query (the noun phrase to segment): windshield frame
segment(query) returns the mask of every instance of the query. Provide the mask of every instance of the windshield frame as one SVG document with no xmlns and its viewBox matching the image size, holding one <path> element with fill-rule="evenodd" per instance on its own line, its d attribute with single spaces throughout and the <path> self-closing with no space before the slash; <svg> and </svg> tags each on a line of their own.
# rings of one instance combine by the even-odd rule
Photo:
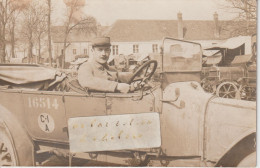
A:
<svg viewBox="0 0 260 168">
<path fill-rule="evenodd" d="M 191 72 L 191 71 L 195 72 L 202 71 L 202 47 L 200 43 L 189 41 L 177 39 L 168 37 L 164 37 L 162 41 L 161 49 L 160 54 L 161 59 L 160 57 L 161 66 L 160 64 L 161 68 L 160 66 L 161 70 L 161 74 L 163 72 Z M 164 62 L 165 52 L 164 46 L 165 48 L 165 41 L 167 40 L 171 40 L 183 42 L 193 44 L 199 45 L 200 49 L 200 57 L 201 55 L 200 62 L 200 69 L 196 70 L 164 70 L 164 64 L 163 66 Z"/>
</svg>

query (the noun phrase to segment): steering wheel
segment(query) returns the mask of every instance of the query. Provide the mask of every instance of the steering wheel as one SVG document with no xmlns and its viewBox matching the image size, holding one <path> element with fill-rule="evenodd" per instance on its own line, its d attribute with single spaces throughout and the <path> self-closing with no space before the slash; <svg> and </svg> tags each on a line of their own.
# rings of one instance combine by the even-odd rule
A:
<svg viewBox="0 0 260 168">
<path fill-rule="evenodd" d="M 130 79 L 128 83 L 129 84 L 136 82 L 138 83 L 136 84 L 141 84 L 142 82 L 146 82 L 147 80 L 151 80 L 150 79 L 155 72 L 155 71 L 157 67 L 157 61 L 155 60 L 150 60 L 148 61 L 143 64 L 135 71 L 133 75 Z"/>
</svg>

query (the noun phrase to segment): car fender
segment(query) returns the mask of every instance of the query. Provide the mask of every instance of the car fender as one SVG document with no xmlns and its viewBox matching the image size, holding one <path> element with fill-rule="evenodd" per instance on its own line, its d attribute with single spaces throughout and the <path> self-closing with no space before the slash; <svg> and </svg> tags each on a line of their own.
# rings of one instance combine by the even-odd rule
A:
<svg viewBox="0 0 260 168">
<path fill-rule="evenodd" d="M 7 130 L 13 145 L 14 145 L 15 151 L 15 152 L 17 156 L 18 165 L 21 166 L 34 166 L 34 147 L 33 142 L 26 130 L 16 117 L 9 111 L 4 107 L 0 104 L 0 125 L 5 127 Z"/>
<path fill-rule="evenodd" d="M 241 142 L 241 140 L 255 132 L 256 128 L 256 110 L 255 106 L 256 106 L 255 102 L 231 99 L 219 98 L 215 98 L 210 101 L 206 112 L 205 119 L 205 124 L 204 145 L 203 158 L 207 160 L 207 161 L 216 162 L 216 163 L 228 153 L 229 153 L 231 149 Z"/>
<path fill-rule="evenodd" d="M 245 148 L 246 152 L 245 154 L 241 155 L 241 159 L 242 158 L 246 156 L 246 154 L 250 154 L 250 152 L 252 152 L 256 150 L 256 129 L 250 129 L 235 140 L 227 149 L 221 157 L 217 162 L 215 166 L 218 167 L 222 166 L 223 165 L 232 167 L 237 165 L 240 160 L 236 160 L 235 162 L 231 163 L 232 156 L 234 156 L 234 154 L 239 154 L 238 152 L 239 148 L 243 146 Z M 247 146 L 248 140 L 254 143 L 251 143 L 249 147 Z M 229 164 L 231 165 L 226 165 Z"/>
</svg>

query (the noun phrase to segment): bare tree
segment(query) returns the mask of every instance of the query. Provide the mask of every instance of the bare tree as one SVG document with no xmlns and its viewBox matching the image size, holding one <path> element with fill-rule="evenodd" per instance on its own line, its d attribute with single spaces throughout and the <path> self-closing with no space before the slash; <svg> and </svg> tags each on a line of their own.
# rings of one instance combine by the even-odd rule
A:
<svg viewBox="0 0 260 168">
<path fill-rule="evenodd" d="M 51 37 L 51 33 L 50 29 L 51 25 L 51 0 L 47 0 L 48 6 L 48 25 L 47 23 L 48 27 L 48 45 L 49 59 L 49 66 L 52 66 L 52 52 Z"/>
<path fill-rule="evenodd" d="M 251 35 L 255 33 L 256 33 L 257 6 L 257 0 L 226 0 L 226 4 L 224 5 L 223 6 L 229 11 L 237 14 L 235 18 L 230 22 L 225 24 L 224 27 L 225 29 L 229 29 L 229 32 L 231 29 L 231 35 L 235 36 L 240 35 Z"/>
<path fill-rule="evenodd" d="M 41 57 L 41 47 L 42 35 L 47 32 L 47 16 L 46 18 L 47 8 L 44 6 L 42 6 L 40 10 L 41 10 L 38 17 L 37 22 L 38 22 L 35 28 L 35 35 L 37 40 L 38 46 L 38 56 L 36 56 L 36 63 L 39 63 L 39 61 Z"/>
<path fill-rule="evenodd" d="M 46 31 L 46 15 L 47 17 L 46 11 L 47 13 L 46 6 L 43 4 L 36 1 L 32 1 L 28 7 L 23 12 L 23 16 L 24 16 L 22 32 L 23 35 L 27 40 L 29 46 L 28 49 L 28 53 L 27 60 L 28 58 L 28 63 L 32 63 L 33 54 L 33 50 L 34 42 L 37 40 L 40 46 L 40 42 L 42 33 Z"/>
<path fill-rule="evenodd" d="M 81 11 L 85 4 L 85 0 L 64 0 L 64 2 L 66 5 L 66 19 L 64 25 L 64 41 L 62 57 L 62 68 L 64 68 L 65 62 L 65 56 L 67 47 L 71 44 L 69 43 L 68 42 L 68 36 L 70 32 L 74 29 L 78 29 L 80 31 L 88 32 L 92 32 L 96 33 L 97 31 L 97 26 L 96 19 L 90 16 L 87 16 Z"/>
<path fill-rule="evenodd" d="M 5 62 L 6 52 L 6 41 L 7 43 L 6 36 L 7 32 L 6 34 L 7 25 L 10 20 L 10 19 L 14 17 L 14 12 L 18 10 L 21 10 L 27 5 L 30 0 L 0 0 L 0 63 L 3 62 Z"/>
<path fill-rule="evenodd" d="M 17 32 L 17 28 L 16 24 L 17 26 L 18 17 L 21 11 L 22 10 L 17 10 L 13 12 L 10 16 L 10 18 L 7 25 L 7 33 L 9 36 L 8 42 L 9 41 L 11 45 L 11 57 L 14 58 L 15 56 L 15 44 L 17 40 L 16 36 Z"/>
</svg>

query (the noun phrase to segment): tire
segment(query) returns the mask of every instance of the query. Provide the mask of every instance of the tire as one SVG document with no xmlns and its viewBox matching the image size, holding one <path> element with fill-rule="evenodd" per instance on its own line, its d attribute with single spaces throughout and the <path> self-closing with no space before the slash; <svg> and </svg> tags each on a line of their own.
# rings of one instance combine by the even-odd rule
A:
<svg viewBox="0 0 260 168">
<path fill-rule="evenodd" d="M 33 146 L 30 140 L 31 139 L 28 139 L 27 135 L 23 134 L 24 132 L 18 128 L 17 131 L 11 132 L 7 125 L 2 121 L 0 119 L 0 167 L 3 166 L 34 166 L 34 159 Z"/>
<path fill-rule="evenodd" d="M 13 159 L 11 164 L 13 164 L 17 166 L 33 166 L 35 165 L 34 156 L 34 144 L 32 140 L 28 134 L 26 130 L 21 123 L 12 113 L 8 112 L 6 108 L 0 106 L 0 146 L 1 148 L 1 143 L 4 142 L 8 148 L 8 150 L 10 153 L 12 159 Z M 0 163 L 0 168 L 1 166 L 1 161 Z"/>
<path fill-rule="evenodd" d="M 18 166 L 18 161 L 16 151 L 11 138 L 8 130 L 4 126 L 0 126 L 0 166 Z"/>
<path fill-rule="evenodd" d="M 219 97 L 225 98 L 240 99 L 238 95 L 238 89 L 236 85 L 232 82 L 224 82 L 222 83 L 217 87 L 216 91 L 216 95 Z"/>
<path fill-rule="evenodd" d="M 256 167 L 256 151 L 252 153 L 247 156 L 241 160 L 237 166 L 238 167 Z"/>
<path fill-rule="evenodd" d="M 256 165 L 256 134 L 254 133 L 252 133 L 239 142 L 230 150 L 221 158 L 215 166 L 216 167 L 255 167 Z"/>
</svg>

